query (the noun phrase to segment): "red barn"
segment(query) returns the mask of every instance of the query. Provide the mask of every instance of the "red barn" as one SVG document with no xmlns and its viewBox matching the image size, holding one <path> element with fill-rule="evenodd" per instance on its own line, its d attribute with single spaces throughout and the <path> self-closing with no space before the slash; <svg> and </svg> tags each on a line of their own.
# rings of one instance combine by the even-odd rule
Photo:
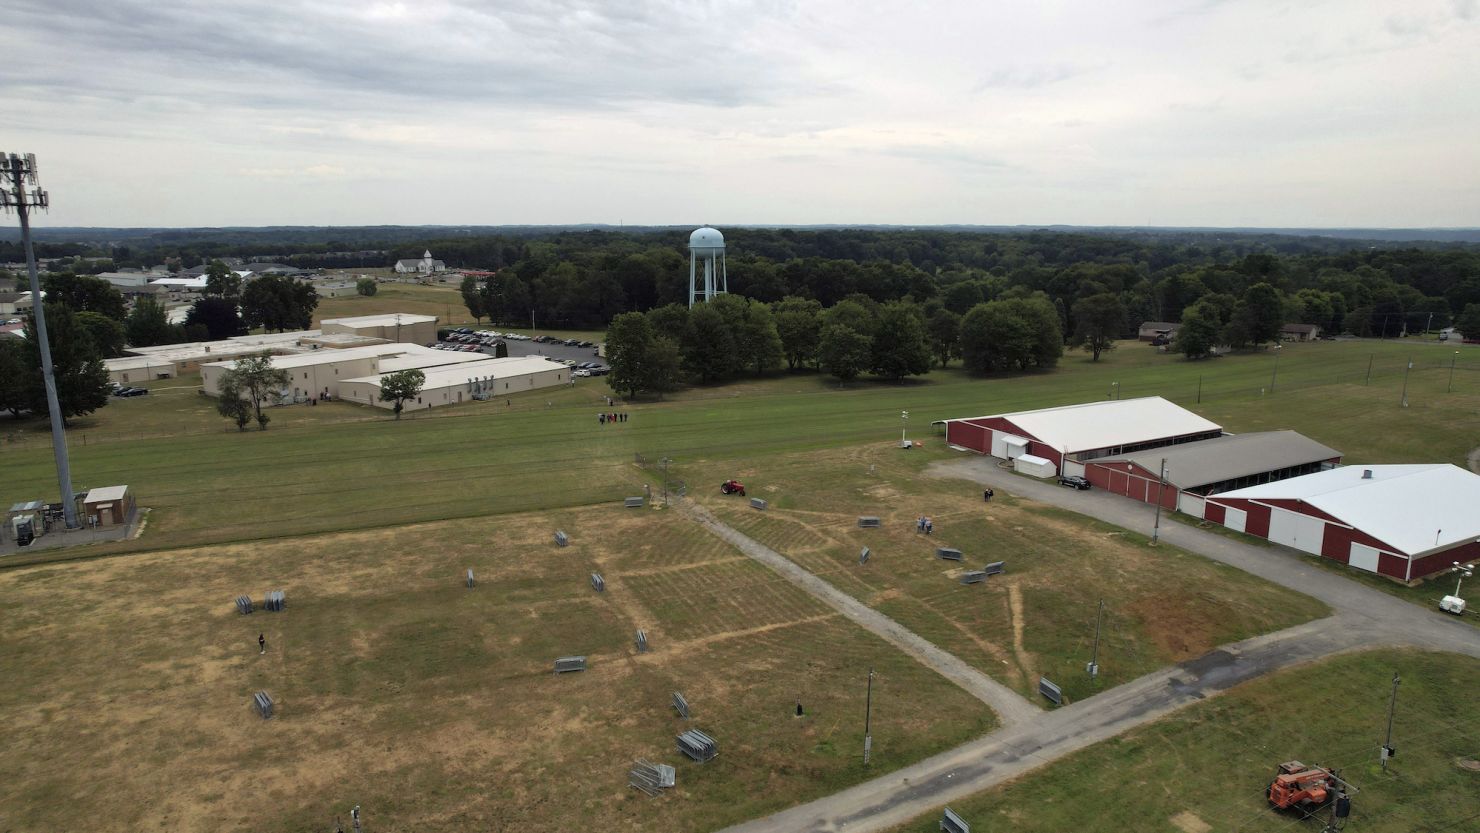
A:
<svg viewBox="0 0 1480 833">
<path fill-rule="evenodd" d="M 1085 461 L 1222 436 L 1220 426 L 1159 396 L 1125 400 L 1114 400 L 972 418 L 946 420 L 946 442 L 1007 460 L 1029 454 L 1051 460 L 1064 474 L 1083 475 Z"/>
<path fill-rule="evenodd" d="M 1454 562 L 1467 563 L 1480 558 L 1480 476 L 1448 464 L 1349 466 L 1222 493 L 1206 498 L 1205 519 L 1367 571 L 1405 581 L 1425 577 L 1451 567 Z"/>
<path fill-rule="evenodd" d="M 1341 453 L 1292 430 L 1231 435 L 1093 460 L 1085 464 L 1085 477 L 1096 487 L 1152 504 L 1160 499 L 1164 508 L 1203 517 L 1203 499 L 1208 495 L 1303 475 L 1335 467 L 1341 461 Z M 1158 476 L 1165 461 L 1165 482 Z"/>
</svg>

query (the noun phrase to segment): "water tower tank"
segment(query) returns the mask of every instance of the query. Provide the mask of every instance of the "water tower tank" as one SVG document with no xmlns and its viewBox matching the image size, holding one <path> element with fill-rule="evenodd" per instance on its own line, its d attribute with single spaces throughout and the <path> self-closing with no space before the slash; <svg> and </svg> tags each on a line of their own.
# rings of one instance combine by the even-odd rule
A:
<svg viewBox="0 0 1480 833">
<path fill-rule="evenodd" d="M 704 227 L 696 230 L 691 234 L 689 248 L 702 257 L 707 253 L 722 253 L 725 247 L 723 236 L 718 230 L 711 227 Z"/>
</svg>

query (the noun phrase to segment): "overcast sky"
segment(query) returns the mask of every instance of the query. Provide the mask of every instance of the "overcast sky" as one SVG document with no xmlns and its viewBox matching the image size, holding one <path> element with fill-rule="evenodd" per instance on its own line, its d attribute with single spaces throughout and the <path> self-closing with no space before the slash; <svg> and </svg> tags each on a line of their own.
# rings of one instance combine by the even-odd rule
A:
<svg viewBox="0 0 1480 833">
<path fill-rule="evenodd" d="M 438 2 L 7 0 L 0 35 L 3 150 L 35 152 L 55 207 L 42 225 L 499 224 L 599 222 L 637 224 L 935 223 L 1323 226 L 1480 226 L 1480 0 L 1277 2 L 1051 0 L 658 2 L 534 0 Z"/>
</svg>

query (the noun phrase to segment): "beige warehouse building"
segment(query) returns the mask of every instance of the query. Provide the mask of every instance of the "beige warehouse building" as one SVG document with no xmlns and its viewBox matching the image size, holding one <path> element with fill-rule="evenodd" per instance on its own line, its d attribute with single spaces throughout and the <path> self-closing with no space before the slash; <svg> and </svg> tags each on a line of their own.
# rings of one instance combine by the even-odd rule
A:
<svg viewBox="0 0 1480 833">
<path fill-rule="evenodd" d="M 340 349 L 323 349 L 271 357 L 273 368 L 288 371 L 290 380 L 282 395 L 283 402 L 304 402 L 312 399 L 345 398 L 341 387 L 346 380 L 378 376 L 383 373 L 412 368 L 432 368 L 451 363 L 475 363 L 480 356 L 436 350 L 414 344 L 387 343 Z M 235 367 L 235 361 L 206 364 L 201 369 L 203 391 L 209 395 L 219 395 L 221 381 L 226 371 Z"/>
<path fill-rule="evenodd" d="M 479 361 L 425 368 L 426 379 L 421 393 L 415 400 L 405 403 L 405 409 L 411 411 L 475 400 L 501 397 L 569 383 L 572 370 L 565 365 L 540 357 L 485 358 Z M 340 385 L 340 397 L 345 400 L 392 410 L 393 403 L 380 401 L 382 374 L 343 381 Z"/>
<path fill-rule="evenodd" d="M 428 345 L 437 341 L 437 320 L 435 316 L 395 313 L 323 320 L 320 327 L 324 335 L 342 333 L 381 339 L 392 342 Z"/>
</svg>

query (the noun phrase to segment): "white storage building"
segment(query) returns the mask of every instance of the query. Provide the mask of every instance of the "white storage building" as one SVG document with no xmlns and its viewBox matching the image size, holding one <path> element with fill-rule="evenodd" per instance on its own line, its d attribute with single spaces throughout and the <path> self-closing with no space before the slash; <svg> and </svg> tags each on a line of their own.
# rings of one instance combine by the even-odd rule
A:
<svg viewBox="0 0 1480 833">
<path fill-rule="evenodd" d="M 405 410 L 424 409 L 474 400 L 494 398 L 569 383 L 572 371 L 569 367 L 542 357 L 483 358 L 479 361 L 424 368 L 426 378 L 421 393 L 414 401 L 405 403 Z M 381 382 L 385 372 L 383 368 L 379 374 L 346 380 L 339 385 L 339 397 L 345 400 L 388 409 L 393 409 L 393 403 L 380 401 Z"/>
</svg>

